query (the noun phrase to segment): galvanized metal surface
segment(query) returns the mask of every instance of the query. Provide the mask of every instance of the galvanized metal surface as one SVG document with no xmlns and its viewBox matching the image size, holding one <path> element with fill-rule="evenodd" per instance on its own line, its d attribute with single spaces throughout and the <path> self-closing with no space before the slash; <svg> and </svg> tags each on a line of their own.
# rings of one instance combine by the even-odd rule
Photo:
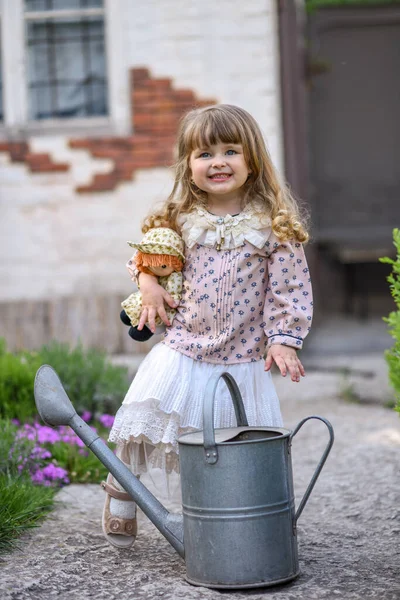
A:
<svg viewBox="0 0 400 600">
<path fill-rule="evenodd" d="M 303 419 L 296 427 L 290 435 L 290 445 L 294 437 L 299 431 L 305 423 L 311 419 L 315 419 L 324 423 L 328 429 L 329 433 L 329 441 L 320 460 L 302 499 L 296 512 L 295 517 L 295 525 L 307 502 L 329 454 L 334 441 L 334 432 L 332 426 L 327 419 L 317 416 L 311 416 Z"/>
<path fill-rule="evenodd" d="M 203 409 L 203 420 L 204 442 L 205 459 L 208 464 L 215 464 L 218 459 L 218 449 L 215 442 L 214 425 L 214 400 L 219 380 L 223 378 L 230 392 L 234 407 L 238 427 L 243 426 L 248 426 L 248 422 L 244 406 L 239 389 L 233 377 L 228 373 L 224 373 L 219 376 L 212 377 L 209 381 L 206 388 L 205 393 Z"/>
<path fill-rule="evenodd" d="M 189 433 L 179 438 L 185 549 L 187 580 L 192 584 L 221 589 L 271 586 L 291 580 L 299 574 L 296 529 L 296 521 L 306 503 L 333 443 L 333 429 L 326 420 L 318 417 L 309 417 L 301 422 L 293 433 L 284 428 L 252 427 L 241 426 L 229 429 L 230 437 L 226 438 L 224 430 L 216 430 L 225 437 L 217 444 L 213 426 L 214 419 L 213 402 L 218 383 L 221 377 L 228 386 L 240 425 L 247 423 L 240 393 L 232 377 L 226 374 L 211 378 L 207 386 L 204 404 L 203 432 Z M 330 439 L 306 492 L 297 515 L 295 513 L 293 483 L 290 448 L 293 435 L 311 418 L 322 420 L 329 429 Z"/>
</svg>

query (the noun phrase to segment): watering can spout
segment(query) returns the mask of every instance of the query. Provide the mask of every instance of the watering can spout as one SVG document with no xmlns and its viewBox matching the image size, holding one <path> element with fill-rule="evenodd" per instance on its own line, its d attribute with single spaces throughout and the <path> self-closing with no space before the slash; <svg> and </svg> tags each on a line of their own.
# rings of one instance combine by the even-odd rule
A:
<svg viewBox="0 0 400 600">
<path fill-rule="evenodd" d="M 76 413 L 76 412 L 66 393 L 58 376 L 51 366 L 44 365 L 39 368 L 36 374 L 34 386 L 34 392 L 37 409 L 41 418 L 46 424 L 51 426 L 68 425 L 70 421 Z"/>
<path fill-rule="evenodd" d="M 53 426 L 66 425 L 70 426 L 85 444 L 99 459 L 107 468 L 113 476 L 131 496 L 137 504 L 183 558 L 184 557 L 183 534 L 183 523 L 181 515 L 171 514 L 129 470 L 115 455 L 83 419 L 79 417 L 68 397 L 56 372 L 48 365 L 43 365 L 38 370 L 35 378 L 34 391 L 36 405 L 40 416 L 46 424 Z"/>
</svg>

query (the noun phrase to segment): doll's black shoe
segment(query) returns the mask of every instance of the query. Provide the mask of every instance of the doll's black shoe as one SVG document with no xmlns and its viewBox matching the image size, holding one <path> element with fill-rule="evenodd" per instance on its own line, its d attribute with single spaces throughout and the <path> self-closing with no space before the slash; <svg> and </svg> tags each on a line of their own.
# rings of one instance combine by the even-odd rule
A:
<svg viewBox="0 0 400 600">
<path fill-rule="evenodd" d="M 129 336 L 135 341 L 144 342 L 150 339 L 153 335 L 153 334 L 148 327 L 144 326 L 140 332 L 136 327 L 131 326 L 131 322 L 125 310 L 122 310 L 120 314 L 120 319 L 125 325 L 130 326 L 129 332 Z"/>
<path fill-rule="evenodd" d="M 145 325 L 141 331 L 140 331 L 135 327 L 131 326 L 129 330 L 129 334 L 131 338 L 135 340 L 135 341 L 144 342 L 150 339 L 153 335 L 153 334 L 150 329 L 146 326 Z"/>
<path fill-rule="evenodd" d="M 131 324 L 131 322 L 125 310 L 122 310 L 120 314 L 120 319 L 125 325 L 130 326 Z"/>
</svg>

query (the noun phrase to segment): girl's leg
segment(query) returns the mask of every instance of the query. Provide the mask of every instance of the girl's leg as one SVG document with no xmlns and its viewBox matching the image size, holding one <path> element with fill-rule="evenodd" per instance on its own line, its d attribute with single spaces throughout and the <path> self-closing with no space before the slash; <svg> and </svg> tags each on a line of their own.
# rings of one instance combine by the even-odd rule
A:
<svg viewBox="0 0 400 600">
<path fill-rule="evenodd" d="M 106 493 L 106 498 L 103 510 L 102 522 L 102 526 L 104 534 L 109 543 L 119 548 L 130 548 L 136 539 L 137 529 L 136 504 L 117 481 L 109 474 L 106 482 L 102 482 L 102 486 Z M 129 455 L 129 444 L 117 445 L 116 456 L 131 470 L 131 461 Z"/>
</svg>

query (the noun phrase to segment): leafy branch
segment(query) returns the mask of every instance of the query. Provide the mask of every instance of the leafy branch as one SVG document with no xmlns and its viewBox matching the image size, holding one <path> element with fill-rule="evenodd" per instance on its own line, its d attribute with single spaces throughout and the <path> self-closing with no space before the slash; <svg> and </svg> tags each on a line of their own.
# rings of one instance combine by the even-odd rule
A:
<svg viewBox="0 0 400 600">
<path fill-rule="evenodd" d="M 393 242 L 396 249 L 396 258 L 392 259 L 388 257 L 381 258 L 380 262 L 392 265 L 392 272 L 387 278 L 389 283 L 390 291 L 396 305 L 397 310 L 391 312 L 388 317 L 384 317 L 384 321 L 388 324 L 388 329 L 389 333 L 394 340 L 394 346 L 385 352 L 385 357 L 389 367 L 389 380 L 395 392 L 395 397 L 397 401 L 396 410 L 400 413 L 400 230 L 396 228 L 393 231 Z"/>
</svg>

